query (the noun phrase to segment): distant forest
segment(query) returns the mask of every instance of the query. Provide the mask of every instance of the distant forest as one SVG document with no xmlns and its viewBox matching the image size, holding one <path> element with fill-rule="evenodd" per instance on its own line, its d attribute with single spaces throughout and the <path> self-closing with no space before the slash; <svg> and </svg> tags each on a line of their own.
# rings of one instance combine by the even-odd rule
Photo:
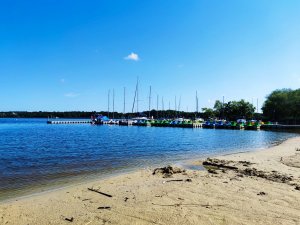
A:
<svg viewBox="0 0 300 225">
<path fill-rule="evenodd" d="M 117 112 L 111 112 L 103 111 L 99 112 L 91 111 L 77 111 L 55 112 L 40 111 L 36 112 L 19 111 L 9 112 L 0 112 L 0 118 L 57 118 L 55 117 L 62 118 L 89 118 L 93 115 L 97 113 L 106 116 L 110 118 L 130 118 L 138 116 L 149 116 L 155 118 L 172 118 L 179 117 L 190 118 L 203 117 L 204 113 L 187 112 L 171 110 L 163 110 L 165 111 L 160 110 L 159 111 L 153 110 L 149 111 L 146 111 L 138 113 L 125 113 L 125 114 Z"/>
<path fill-rule="evenodd" d="M 211 118 L 224 118 L 222 114 L 212 109 L 208 110 L 206 107 L 204 112 L 188 112 L 171 110 L 167 110 L 161 111 L 163 110 L 155 111 L 157 110 L 146 111 L 139 113 L 124 113 L 126 114 L 115 112 L 111 112 L 109 113 L 106 111 L 97 112 L 93 111 L 89 112 L 83 111 L 78 111 L 56 112 L 48 112 L 44 111 L 34 112 L 21 111 L 9 112 L 0 112 L 0 118 L 59 118 L 89 118 L 93 115 L 97 113 L 106 116 L 110 118 L 131 118 L 139 116 L 151 117 L 156 118 L 171 118 L 169 119 L 180 117 L 193 119 L 198 118 L 210 119 Z M 252 115 L 247 117 L 243 116 L 238 116 L 227 118 L 230 119 L 242 118 L 253 119 L 261 119 L 263 115 L 254 113 Z M 241 113 L 236 115 L 242 115 Z"/>
<path fill-rule="evenodd" d="M 89 118 L 96 113 L 104 115 L 110 118 L 130 118 L 138 116 L 149 116 L 155 118 L 172 118 L 181 117 L 194 119 L 200 117 L 206 119 L 215 118 L 231 120 L 235 120 L 240 118 L 261 120 L 266 121 L 276 121 L 285 124 L 300 124 L 300 89 L 295 90 L 287 89 L 279 89 L 281 90 L 276 90 L 267 96 L 262 108 L 263 114 L 255 113 L 256 109 L 252 104 L 244 100 L 227 102 L 223 104 L 221 101 L 217 100 L 213 108 L 202 108 L 202 112 L 189 112 L 170 110 L 159 111 L 153 110 L 140 113 L 126 113 L 110 112 L 104 111 L 100 112 L 90 111 L 91 112 L 83 111 L 51 112 L 42 111 L 32 112 L 23 111 L 5 112 L 0 112 L 0 118 L 78 118 Z"/>
</svg>

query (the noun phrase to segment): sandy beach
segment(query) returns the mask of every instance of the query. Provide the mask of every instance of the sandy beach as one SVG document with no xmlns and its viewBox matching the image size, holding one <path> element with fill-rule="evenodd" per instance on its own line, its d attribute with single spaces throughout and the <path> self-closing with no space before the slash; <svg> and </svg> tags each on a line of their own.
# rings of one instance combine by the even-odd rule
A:
<svg viewBox="0 0 300 225">
<path fill-rule="evenodd" d="M 179 168 L 171 167 L 158 170 L 153 174 L 154 168 L 141 170 L 131 173 L 88 183 L 74 186 L 0 203 L 0 225 L 11 225 L 78 224 L 82 225 L 105 224 L 201 224 L 226 224 L 230 225 L 253 224 L 273 224 L 300 225 L 300 136 L 288 140 L 279 145 L 267 149 L 216 157 L 206 160 L 195 160 L 194 165 L 206 165 L 207 170 L 184 170 Z"/>
</svg>

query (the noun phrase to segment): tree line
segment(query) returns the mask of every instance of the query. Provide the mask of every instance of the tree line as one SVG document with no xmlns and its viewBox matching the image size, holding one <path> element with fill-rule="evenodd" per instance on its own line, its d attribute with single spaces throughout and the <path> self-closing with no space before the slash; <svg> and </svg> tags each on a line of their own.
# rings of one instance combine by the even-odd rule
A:
<svg viewBox="0 0 300 225">
<path fill-rule="evenodd" d="M 281 90 L 276 90 L 267 96 L 262 108 L 263 114 L 255 113 L 256 108 L 250 103 L 244 100 L 234 101 L 223 103 L 219 100 L 216 101 L 213 108 L 202 108 L 202 112 L 189 112 L 170 110 L 156 110 L 146 111 L 139 113 L 125 113 L 101 111 L 96 113 L 113 118 L 130 118 L 138 116 L 149 116 L 155 118 L 174 118 L 181 117 L 194 119 L 200 117 L 204 119 L 209 119 L 214 118 L 230 120 L 231 121 L 239 119 L 252 119 L 268 121 L 276 121 L 283 124 L 300 124 L 300 89 L 293 90 L 289 89 L 279 89 Z M 91 118 L 89 117 L 97 112 L 94 111 L 78 111 L 56 112 L 37 111 L 35 112 L 20 111 L 18 112 L 0 112 L 0 118 L 57 118 L 55 117 L 64 118 Z"/>
<path fill-rule="evenodd" d="M 237 101 L 231 101 L 224 103 L 223 104 L 220 100 L 216 100 L 216 101 L 213 108 L 202 108 L 203 113 L 204 113 L 203 117 L 207 119 L 208 118 L 216 118 L 229 120 L 231 121 L 239 119 L 261 119 L 261 115 L 259 114 L 255 114 L 255 110 L 256 108 L 250 103 L 242 99 L 243 100 Z"/>
<path fill-rule="evenodd" d="M 144 116 L 147 117 L 149 116 L 155 118 L 178 118 L 176 117 L 193 118 L 202 117 L 203 113 L 188 112 L 171 110 L 151 110 L 149 113 L 149 111 L 129 113 L 110 112 L 104 111 L 97 112 L 95 111 L 70 111 L 62 112 L 40 111 L 30 112 L 24 111 L 4 112 L 0 112 L 0 118 L 50 118 L 48 119 L 55 118 L 90 118 L 91 115 L 98 114 L 112 118 L 127 118 L 140 117 Z"/>
</svg>

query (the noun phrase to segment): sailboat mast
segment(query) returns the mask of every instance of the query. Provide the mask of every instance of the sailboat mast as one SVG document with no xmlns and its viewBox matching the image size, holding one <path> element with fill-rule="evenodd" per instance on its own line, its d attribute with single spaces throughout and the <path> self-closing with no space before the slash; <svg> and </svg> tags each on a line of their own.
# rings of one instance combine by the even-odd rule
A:
<svg viewBox="0 0 300 225">
<path fill-rule="evenodd" d="M 157 95 L 157 117 L 158 119 L 158 114 L 159 100 L 159 95 Z"/>
<path fill-rule="evenodd" d="M 164 100 L 162 95 L 162 117 L 164 117 Z"/>
<path fill-rule="evenodd" d="M 138 86 L 139 80 L 137 77 L 137 88 L 136 86 L 137 90 L 137 114 L 139 111 L 139 99 Z"/>
<path fill-rule="evenodd" d="M 151 108 L 151 87 L 150 85 L 149 99 L 149 117 L 148 115 L 149 119 L 151 116 L 150 112 Z"/>
<path fill-rule="evenodd" d="M 177 117 L 177 100 L 175 95 L 175 117 Z"/>
<path fill-rule="evenodd" d="M 108 91 L 108 117 L 109 119 L 110 107 L 110 88 Z"/>
<path fill-rule="evenodd" d="M 137 94 L 138 86 L 138 79 L 137 82 L 135 92 L 133 104 L 132 110 L 132 114 L 134 111 L 135 103 L 136 99 L 138 92 Z"/>
<path fill-rule="evenodd" d="M 114 111 L 115 113 L 114 107 L 115 93 L 113 88 L 113 120 L 114 118 Z"/>
<path fill-rule="evenodd" d="M 126 90 L 124 86 L 124 99 L 123 112 L 124 116 L 125 114 L 125 98 Z"/>
</svg>

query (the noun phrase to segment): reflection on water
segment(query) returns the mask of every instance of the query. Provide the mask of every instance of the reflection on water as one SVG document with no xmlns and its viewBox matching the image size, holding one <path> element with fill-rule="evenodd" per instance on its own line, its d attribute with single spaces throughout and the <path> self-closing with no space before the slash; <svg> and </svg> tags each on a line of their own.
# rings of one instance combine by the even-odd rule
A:
<svg viewBox="0 0 300 225">
<path fill-rule="evenodd" d="M 63 125 L 48 125 L 44 119 L 0 119 L 0 198 L 4 196 L 12 196 L 29 188 L 37 186 L 41 187 L 55 183 L 61 184 L 74 179 L 96 175 L 106 175 L 136 168 L 142 168 L 152 165 L 161 165 L 209 155 L 248 150 L 267 147 L 296 135 L 289 133 L 254 131 L 195 129 L 138 127 L 108 126 L 94 126 L 87 124 Z"/>
</svg>

